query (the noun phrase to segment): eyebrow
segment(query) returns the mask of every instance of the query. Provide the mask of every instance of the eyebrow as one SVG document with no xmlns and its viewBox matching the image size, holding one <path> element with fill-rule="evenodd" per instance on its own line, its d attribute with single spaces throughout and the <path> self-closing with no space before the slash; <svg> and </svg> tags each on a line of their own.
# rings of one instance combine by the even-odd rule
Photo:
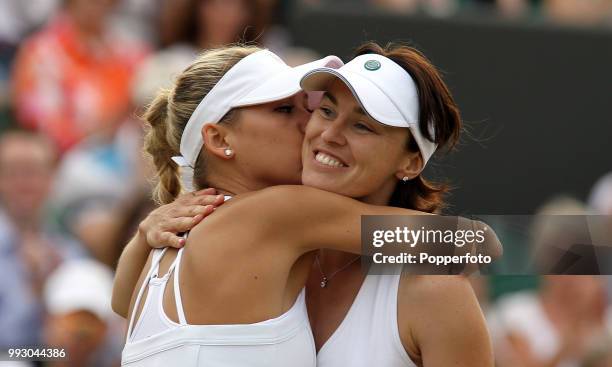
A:
<svg viewBox="0 0 612 367">
<path fill-rule="evenodd" d="M 325 91 L 323 97 L 324 98 L 328 98 L 333 104 L 338 105 L 338 102 L 336 97 L 328 91 Z M 363 109 L 362 110 L 361 106 L 357 106 L 353 111 L 358 114 L 362 115 L 367 116 L 367 115 Z"/>
<path fill-rule="evenodd" d="M 359 106 L 357 106 L 356 108 L 355 106 L 354 112 L 358 114 L 365 115 L 363 116 L 368 116 L 363 109 Z"/>
<path fill-rule="evenodd" d="M 328 98 L 332 103 L 337 105 L 337 101 L 336 97 L 329 92 L 327 91 L 325 91 L 323 97 L 324 98 Z"/>
</svg>

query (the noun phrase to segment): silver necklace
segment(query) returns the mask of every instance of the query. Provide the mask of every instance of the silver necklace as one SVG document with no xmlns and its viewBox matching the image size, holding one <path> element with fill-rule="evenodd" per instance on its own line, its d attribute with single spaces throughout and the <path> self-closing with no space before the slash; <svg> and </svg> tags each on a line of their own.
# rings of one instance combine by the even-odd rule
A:
<svg viewBox="0 0 612 367">
<path fill-rule="evenodd" d="M 343 270 L 347 268 L 355 262 L 361 257 L 359 256 L 349 262 L 345 265 L 328 276 L 326 276 L 322 269 L 322 267 L 320 263 L 318 253 L 315 258 L 316 263 L 321 274 L 322 278 L 320 285 L 321 288 L 325 288 L 330 280 L 337 274 Z"/>
</svg>

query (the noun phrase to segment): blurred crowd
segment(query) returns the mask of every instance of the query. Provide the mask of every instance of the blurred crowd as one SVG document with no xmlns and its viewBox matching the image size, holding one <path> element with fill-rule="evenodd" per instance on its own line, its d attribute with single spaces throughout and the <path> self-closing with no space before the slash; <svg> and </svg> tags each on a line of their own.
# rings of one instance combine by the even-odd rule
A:
<svg viewBox="0 0 612 367">
<path fill-rule="evenodd" d="M 154 205 L 150 198 L 151 165 L 141 155 L 142 125 L 137 118 L 158 88 L 170 85 L 173 76 L 182 70 L 200 50 L 240 41 L 260 44 L 280 54 L 290 64 L 299 64 L 318 57 L 313 51 L 293 46 L 285 27 L 289 11 L 297 6 L 323 6 L 333 0 L 36 0 L 1 0 L 0 5 L 0 268 L 4 270 L 0 282 L 0 351 L 22 346 L 57 346 L 66 349 L 70 361 L 45 365 L 88 366 L 118 366 L 125 324 L 109 310 L 113 271 L 122 248 Z M 504 297 L 492 297 L 490 289 L 501 282 L 479 277 L 474 283 L 491 323 L 500 366 L 612 366 L 609 338 L 612 322 L 609 309 L 611 293 L 604 278 L 590 277 L 540 279 Z M 451 15 L 456 9 L 483 6 L 513 18 L 535 14 L 566 22 L 597 24 L 611 23 L 612 0 L 351 0 L 357 4 L 395 11 L 422 11 L 433 16 Z M 590 204 L 577 204 L 584 212 L 612 215 L 612 176 L 606 176 L 594 188 Z"/>
<path fill-rule="evenodd" d="M 608 0 L 301 0 L 309 5 L 334 4 L 342 3 L 347 4 L 357 4 L 400 13 L 414 13 L 419 12 L 436 17 L 442 17 L 451 16 L 466 9 L 471 10 L 492 12 L 502 17 L 518 19 L 523 18 L 537 18 L 565 24 L 580 25 L 612 25 L 612 1 Z"/>
</svg>

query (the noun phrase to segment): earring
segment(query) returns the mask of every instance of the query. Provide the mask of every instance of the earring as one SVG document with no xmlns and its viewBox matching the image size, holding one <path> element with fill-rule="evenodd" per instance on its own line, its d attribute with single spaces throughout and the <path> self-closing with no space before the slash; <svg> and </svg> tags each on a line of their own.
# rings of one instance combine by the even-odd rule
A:
<svg viewBox="0 0 612 367">
<path fill-rule="evenodd" d="M 230 156 L 234 153 L 233 152 L 230 148 L 226 148 L 224 151 L 225 156 L 229 157 Z"/>
<path fill-rule="evenodd" d="M 410 179 L 409 177 L 405 176 L 402 178 L 403 183 L 405 183 L 409 181 Z"/>
</svg>

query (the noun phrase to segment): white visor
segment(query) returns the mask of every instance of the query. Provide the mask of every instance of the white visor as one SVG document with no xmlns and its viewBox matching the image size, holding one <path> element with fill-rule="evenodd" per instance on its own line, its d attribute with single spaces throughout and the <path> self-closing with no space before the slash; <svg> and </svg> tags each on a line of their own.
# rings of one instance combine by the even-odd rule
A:
<svg viewBox="0 0 612 367">
<path fill-rule="evenodd" d="M 337 56 L 330 56 L 305 64 L 295 67 L 288 66 L 280 57 L 268 50 L 262 50 L 245 57 L 228 70 L 212 89 L 203 99 L 195 109 L 186 125 L 181 138 L 180 150 L 181 156 L 172 157 L 173 161 L 185 169 L 181 172 L 183 188 L 189 191 L 193 190 L 192 184 L 193 170 L 203 144 L 201 132 L 203 126 L 212 123 L 217 123 L 233 108 L 266 103 L 275 101 L 290 97 L 301 91 L 300 80 L 309 71 L 323 67 L 333 68 L 342 67 L 343 63 Z"/>
<path fill-rule="evenodd" d="M 340 79 L 346 84 L 366 113 L 377 122 L 387 125 L 397 127 L 409 128 L 422 154 L 424 166 L 436 150 L 437 144 L 424 137 L 419 126 L 419 101 L 417 88 L 410 74 L 395 62 L 381 55 L 375 54 L 366 54 L 357 57 L 338 69 L 334 69 L 325 67 L 310 71 L 301 79 L 301 86 L 306 91 L 321 91 L 326 89 L 333 80 Z M 432 136 L 434 136 L 433 126 L 430 121 L 429 128 Z"/>
</svg>

